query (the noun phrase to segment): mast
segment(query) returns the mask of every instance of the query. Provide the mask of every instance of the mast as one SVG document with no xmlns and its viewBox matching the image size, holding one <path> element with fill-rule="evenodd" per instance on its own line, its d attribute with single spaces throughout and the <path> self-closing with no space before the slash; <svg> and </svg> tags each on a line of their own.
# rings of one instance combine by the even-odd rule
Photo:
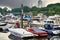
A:
<svg viewBox="0 0 60 40">
<path fill-rule="evenodd" d="M 23 4 L 21 4 L 21 28 L 23 28 Z"/>
</svg>

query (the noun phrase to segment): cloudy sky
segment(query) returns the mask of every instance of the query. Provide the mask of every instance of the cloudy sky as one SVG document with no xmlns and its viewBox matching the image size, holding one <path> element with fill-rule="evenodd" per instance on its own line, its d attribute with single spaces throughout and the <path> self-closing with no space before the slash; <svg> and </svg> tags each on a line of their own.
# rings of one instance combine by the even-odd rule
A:
<svg viewBox="0 0 60 40">
<path fill-rule="evenodd" d="M 33 6 L 37 6 L 38 2 L 38 0 L 0 0 L 0 6 L 8 6 L 12 8 L 16 8 L 21 7 L 19 6 L 23 3 L 25 5 L 29 6 L 29 7 Z M 48 4 L 55 3 L 60 3 L 60 0 L 42 0 L 43 6 L 47 6 Z"/>
</svg>

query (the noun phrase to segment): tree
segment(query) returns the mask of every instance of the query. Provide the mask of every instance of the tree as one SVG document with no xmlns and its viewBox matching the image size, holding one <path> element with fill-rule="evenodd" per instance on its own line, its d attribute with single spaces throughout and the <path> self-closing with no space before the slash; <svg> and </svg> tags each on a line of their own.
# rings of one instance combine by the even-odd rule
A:
<svg viewBox="0 0 60 40">
<path fill-rule="evenodd" d="M 21 12 L 21 8 L 15 8 L 11 10 L 13 11 L 11 12 Z"/>
<path fill-rule="evenodd" d="M 0 8 L 0 13 L 2 13 L 2 8 Z"/>
<path fill-rule="evenodd" d="M 35 6 L 31 8 L 31 13 L 32 11 L 33 15 L 37 15 L 38 11 L 38 8 Z"/>
<path fill-rule="evenodd" d="M 31 11 L 37 11 L 39 9 L 35 6 L 31 8 Z"/>
<path fill-rule="evenodd" d="M 2 9 L 2 13 L 5 15 L 7 12 L 7 8 L 6 7 Z"/>
<path fill-rule="evenodd" d="M 24 12 L 30 12 L 30 8 L 28 6 L 24 6 L 23 9 Z"/>
</svg>

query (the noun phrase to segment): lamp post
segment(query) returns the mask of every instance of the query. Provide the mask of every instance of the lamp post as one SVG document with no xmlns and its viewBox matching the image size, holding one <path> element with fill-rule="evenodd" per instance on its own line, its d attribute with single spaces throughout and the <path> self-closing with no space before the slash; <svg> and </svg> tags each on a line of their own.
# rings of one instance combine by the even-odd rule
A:
<svg viewBox="0 0 60 40">
<path fill-rule="evenodd" d="M 23 28 L 23 4 L 21 4 L 21 28 Z"/>
</svg>

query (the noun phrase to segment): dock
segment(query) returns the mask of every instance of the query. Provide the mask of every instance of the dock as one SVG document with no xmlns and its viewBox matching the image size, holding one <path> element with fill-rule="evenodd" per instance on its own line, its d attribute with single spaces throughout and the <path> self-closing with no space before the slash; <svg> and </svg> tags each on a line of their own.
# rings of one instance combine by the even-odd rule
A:
<svg viewBox="0 0 60 40">
<path fill-rule="evenodd" d="M 5 33 L 0 32 L 0 40 L 12 40 L 8 38 L 8 37 L 10 33 L 11 32 Z"/>
</svg>

